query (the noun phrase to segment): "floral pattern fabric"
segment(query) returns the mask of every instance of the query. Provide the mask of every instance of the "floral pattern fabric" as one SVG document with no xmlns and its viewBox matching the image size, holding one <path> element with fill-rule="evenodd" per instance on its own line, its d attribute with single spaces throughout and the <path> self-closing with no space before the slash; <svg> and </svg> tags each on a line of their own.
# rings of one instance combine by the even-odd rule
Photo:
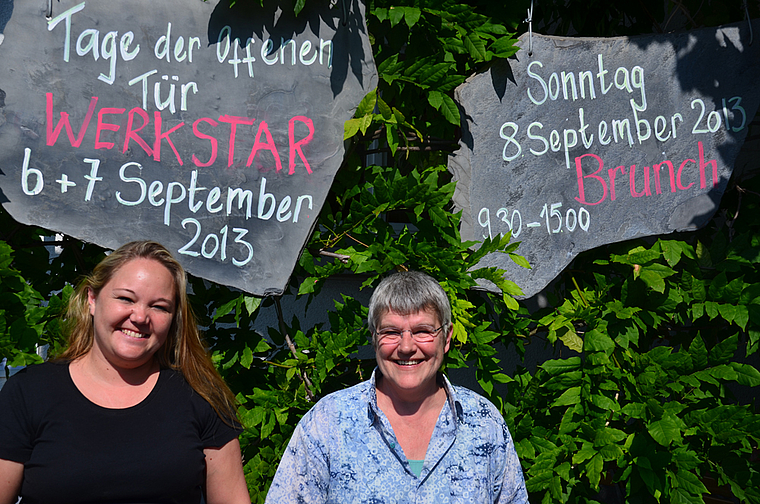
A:
<svg viewBox="0 0 760 504">
<path fill-rule="evenodd" d="M 451 385 L 444 375 L 439 376 L 449 398 L 438 417 L 419 478 L 413 473 L 387 418 L 377 406 L 375 383 L 377 368 L 369 380 L 327 396 L 318 402 L 299 422 L 280 463 L 266 500 L 267 504 L 314 503 L 347 504 L 387 504 L 506 503 L 523 504 L 528 502 L 523 474 L 509 431 L 497 409 L 485 398 L 465 388 Z"/>
</svg>

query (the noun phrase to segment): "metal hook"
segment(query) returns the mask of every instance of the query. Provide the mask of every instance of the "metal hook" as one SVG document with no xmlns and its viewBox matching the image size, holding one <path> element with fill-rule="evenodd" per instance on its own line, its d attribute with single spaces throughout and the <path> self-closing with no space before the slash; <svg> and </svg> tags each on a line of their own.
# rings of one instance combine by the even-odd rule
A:
<svg viewBox="0 0 760 504">
<path fill-rule="evenodd" d="M 52 18 L 53 8 L 53 0 L 48 0 L 48 5 L 46 14 L 46 18 L 49 20 L 53 19 Z"/>
<path fill-rule="evenodd" d="M 533 5 L 533 0 L 531 0 L 531 5 L 527 12 L 528 16 L 525 21 L 528 23 L 529 29 L 529 47 L 528 56 L 532 56 L 533 52 L 532 45 L 532 27 Z"/>
<path fill-rule="evenodd" d="M 752 21 L 749 14 L 747 0 L 744 0 L 745 17 L 748 23 L 750 34 L 749 46 L 750 45 L 752 45 L 753 41 L 753 34 Z"/>
</svg>

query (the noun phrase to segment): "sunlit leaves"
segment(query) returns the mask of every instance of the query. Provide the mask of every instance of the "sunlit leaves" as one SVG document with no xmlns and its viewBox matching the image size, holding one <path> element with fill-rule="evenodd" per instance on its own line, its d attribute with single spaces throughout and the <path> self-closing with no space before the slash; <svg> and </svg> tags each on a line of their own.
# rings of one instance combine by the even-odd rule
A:
<svg viewBox="0 0 760 504">
<path fill-rule="evenodd" d="M 0 241 L 0 360 L 7 359 L 5 366 L 17 367 L 43 362 L 37 351 L 37 346 L 51 343 L 56 346 L 60 345 L 61 336 L 59 332 L 57 319 L 63 305 L 59 296 L 53 295 L 47 303 L 43 297 L 14 266 L 14 251 L 6 242 Z M 66 298 L 72 291 L 70 286 L 62 292 Z M 8 369 L 2 369 L 3 377 Z"/>
<path fill-rule="evenodd" d="M 574 285 L 558 303 L 534 316 L 541 335 L 562 351 L 563 334 L 578 334 L 583 340 L 581 356 L 545 361 L 529 382 L 523 377 L 523 415 L 539 410 L 548 412 L 532 418 L 531 431 L 541 430 L 551 440 L 563 439 L 575 472 L 588 480 L 588 491 L 576 486 L 569 490 L 577 497 L 593 494 L 597 484 L 601 485 L 609 463 L 629 498 L 644 492 L 650 499 L 674 502 L 695 502 L 705 490 L 700 477 L 704 471 L 715 471 L 730 484 L 735 497 L 746 500 L 746 487 L 759 484 L 757 476 L 752 476 L 746 459 L 760 438 L 760 417 L 747 407 L 734 405 L 725 385 L 733 383 L 751 387 L 760 386 L 760 373 L 753 365 L 735 361 L 746 337 L 748 355 L 760 337 L 753 328 L 760 316 L 754 304 L 760 293 L 754 272 L 746 268 L 724 267 L 725 242 L 717 242 L 711 250 L 699 245 L 696 251 L 685 242 L 660 240 L 651 245 L 624 244 L 610 255 L 610 260 L 597 259 L 585 279 L 578 266 L 566 283 Z M 548 468 L 540 476 L 545 488 L 535 493 L 545 501 L 552 500 Z M 559 476 L 559 457 L 551 474 Z M 516 421 L 522 426 L 525 418 L 518 415 Z M 615 437 L 607 437 L 606 432 L 616 432 Z"/>
<path fill-rule="evenodd" d="M 760 387 L 760 374 L 751 363 L 738 360 L 760 349 L 760 243 L 754 187 L 744 194 L 741 219 L 731 220 L 737 202 L 704 232 L 674 235 L 655 241 L 615 244 L 581 254 L 560 278 L 539 308 L 520 301 L 522 290 L 501 269 L 477 267 L 487 253 L 507 254 L 518 267 L 531 267 L 510 235 L 478 243 L 462 243 L 459 230 L 461 214 L 451 212 L 455 186 L 446 170 L 446 159 L 459 140 L 460 113 L 454 99 L 454 88 L 498 58 L 512 57 L 517 50 L 512 32 L 525 15 L 505 17 L 509 3 L 492 8 L 449 1 L 395 4 L 379 0 L 368 4 L 368 26 L 380 77 L 378 88 L 369 92 L 343 129 L 348 152 L 281 303 L 296 306 L 299 295 L 315 301 L 328 281 L 349 277 L 368 290 L 393 270 L 415 269 L 428 272 L 440 280 L 453 305 L 454 336 L 445 366 L 473 369 L 478 385 L 507 418 L 534 502 L 592 502 L 600 485 L 617 484 L 626 501 L 695 502 L 704 491 L 698 479 L 709 471 L 731 488 L 736 498 L 760 503 L 758 474 L 750 462 L 760 439 L 760 421 L 752 409 L 734 402 L 731 385 Z M 327 312 L 328 323 L 306 324 L 312 315 L 277 321 L 262 334 L 253 329 L 255 317 L 273 301 L 255 298 L 204 282 L 193 282 L 193 302 L 221 373 L 238 394 L 245 431 L 241 438 L 252 501 L 261 502 L 297 420 L 313 405 L 308 393 L 317 397 L 368 378 L 373 368 L 364 303 L 344 295 Z M 62 305 L 54 296 L 46 309 L 34 291 L 39 282 L 75 278 L 74 269 L 47 274 L 47 268 L 27 267 L 23 273 L 5 271 L 12 259 L 0 249 L 0 288 L 15 292 L 0 307 L 0 348 L 14 365 L 39 361 L 34 344 L 47 341 L 47 329 L 55 326 L 48 316 Z M 551 353 L 550 360 L 509 364 L 500 360 L 505 353 L 519 357 Z M 562 20 L 588 32 L 592 21 L 580 17 Z M 367 166 L 371 153 L 385 157 L 384 166 Z M 95 252 L 62 263 L 96 262 Z M 305 0 L 295 1 L 296 13 L 308 6 Z M 496 289 L 496 294 L 475 289 L 486 285 Z"/>
</svg>

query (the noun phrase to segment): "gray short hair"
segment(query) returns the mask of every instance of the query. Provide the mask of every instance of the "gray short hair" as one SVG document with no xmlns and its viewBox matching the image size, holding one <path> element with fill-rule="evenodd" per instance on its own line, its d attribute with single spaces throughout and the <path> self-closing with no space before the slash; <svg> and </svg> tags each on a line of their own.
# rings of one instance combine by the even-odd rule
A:
<svg viewBox="0 0 760 504">
<path fill-rule="evenodd" d="M 368 324 L 372 337 L 373 345 L 375 341 L 375 332 L 383 316 L 390 311 L 403 315 L 414 314 L 423 310 L 429 310 L 435 313 L 446 331 L 451 323 L 451 307 L 448 297 L 438 281 L 428 274 L 417 271 L 407 271 L 393 274 L 383 279 L 373 293 L 370 300 L 368 315 Z"/>
</svg>

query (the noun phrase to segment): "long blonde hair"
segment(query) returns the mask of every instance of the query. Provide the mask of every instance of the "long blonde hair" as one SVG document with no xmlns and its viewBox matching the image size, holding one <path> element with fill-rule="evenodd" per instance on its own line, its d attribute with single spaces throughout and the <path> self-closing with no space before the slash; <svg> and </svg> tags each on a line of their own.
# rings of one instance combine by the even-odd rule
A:
<svg viewBox="0 0 760 504">
<path fill-rule="evenodd" d="M 198 329 L 196 320 L 188 300 L 186 275 L 181 265 L 163 245 L 152 241 L 134 241 L 124 245 L 106 257 L 82 280 L 69 300 L 67 311 L 63 323 L 64 330 L 68 335 L 68 347 L 57 359 L 73 361 L 87 354 L 92 348 L 94 336 L 93 319 L 89 311 L 88 295 L 90 291 L 96 296 L 122 266 L 135 259 L 143 258 L 157 261 L 169 271 L 174 279 L 176 308 L 173 322 L 166 340 L 155 355 L 161 367 L 179 371 L 194 390 L 209 403 L 223 421 L 231 425 L 238 424 L 235 397 L 215 368 L 207 351 Z"/>
</svg>

